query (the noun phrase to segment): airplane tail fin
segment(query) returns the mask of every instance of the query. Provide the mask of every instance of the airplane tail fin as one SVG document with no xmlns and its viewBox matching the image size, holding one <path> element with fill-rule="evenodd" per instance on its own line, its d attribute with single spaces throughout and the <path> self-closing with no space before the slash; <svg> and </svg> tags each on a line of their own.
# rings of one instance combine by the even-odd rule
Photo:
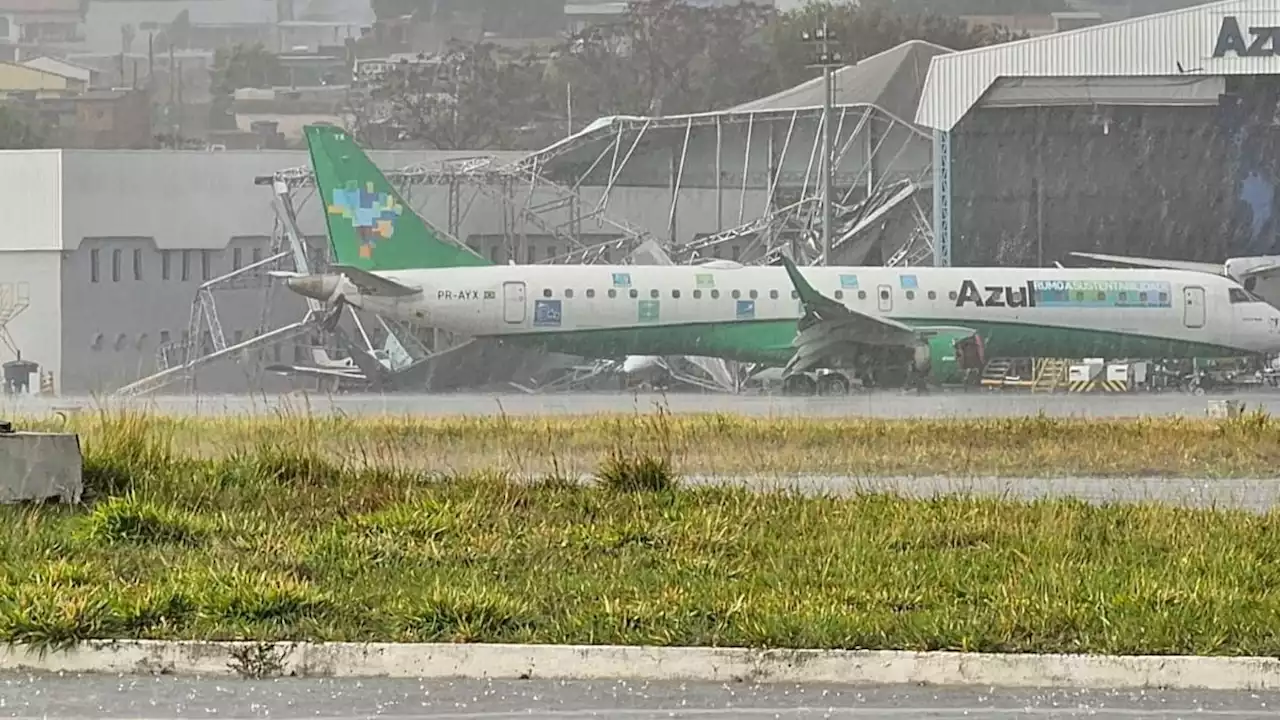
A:
<svg viewBox="0 0 1280 720">
<path fill-rule="evenodd" d="M 345 130 L 331 125 L 308 125 L 304 129 L 318 191 L 323 203 L 327 227 L 337 263 L 372 271 L 492 265 L 489 261 L 465 247 L 447 239 L 427 224 L 403 199 L 390 182 Z"/>
</svg>

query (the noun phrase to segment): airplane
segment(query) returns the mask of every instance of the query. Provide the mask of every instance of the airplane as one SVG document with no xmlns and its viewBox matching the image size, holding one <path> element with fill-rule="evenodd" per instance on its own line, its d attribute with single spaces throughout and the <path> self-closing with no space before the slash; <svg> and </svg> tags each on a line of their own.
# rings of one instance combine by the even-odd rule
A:
<svg viewBox="0 0 1280 720">
<path fill-rule="evenodd" d="M 1184 261 L 1082 252 L 1070 252 L 1072 256 L 1113 263 L 1146 267 L 1193 271 L 1220 275 L 1234 279 L 1246 289 L 1273 305 L 1280 306 L 1280 256 L 1258 256 L 1231 258 L 1220 264 L 1192 261 Z"/>
<path fill-rule="evenodd" d="M 1229 357 L 1280 351 L 1280 312 L 1227 276 L 1168 269 L 935 267 L 798 267 L 784 256 L 782 266 L 746 266 L 725 260 L 690 266 L 567 265 L 495 265 L 430 231 L 344 130 L 333 126 L 308 126 L 305 131 L 337 261 L 326 274 L 275 273 L 293 292 L 334 305 L 344 302 L 377 314 L 480 338 L 492 338 L 553 352 L 599 358 L 633 355 L 701 355 L 783 368 L 787 393 L 840 393 L 849 391 L 851 375 L 873 387 L 956 383 L 984 366 L 986 357 L 1150 357 L 1163 359 Z M 840 370 L 816 376 L 819 369 Z"/>
</svg>

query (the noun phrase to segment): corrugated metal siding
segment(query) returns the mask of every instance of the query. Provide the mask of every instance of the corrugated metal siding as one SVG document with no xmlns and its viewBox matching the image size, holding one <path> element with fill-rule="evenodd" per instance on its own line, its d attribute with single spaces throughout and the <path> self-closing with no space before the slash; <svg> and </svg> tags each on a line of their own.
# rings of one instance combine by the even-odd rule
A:
<svg viewBox="0 0 1280 720">
<path fill-rule="evenodd" d="M 1280 26 L 1280 0 L 1227 0 L 1174 11 L 933 58 L 916 117 L 917 124 L 950 131 L 999 77 L 1177 76 L 1179 62 L 1186 71 L 1217 75 L 1255 75 L 1280 73 L 1280 56 L 1212 58 L 1212 54 L 1223 16 L 1236 15 L 1247 43 L 1249 26 Z"/>
</svg>

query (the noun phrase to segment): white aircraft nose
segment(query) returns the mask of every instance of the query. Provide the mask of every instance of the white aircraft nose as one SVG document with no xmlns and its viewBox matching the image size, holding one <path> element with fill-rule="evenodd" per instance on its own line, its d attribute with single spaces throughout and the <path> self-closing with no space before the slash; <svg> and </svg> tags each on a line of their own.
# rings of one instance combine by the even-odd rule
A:
<svg viewBox="0 0 1280 720">
<path fill-rule="evenodd" d="M 656 356 L 631 355 L 626 357 L 622 366 L 622 372 L 629 374 L 639 372 L 657 367 L 660 359 Z"/>
</svg>

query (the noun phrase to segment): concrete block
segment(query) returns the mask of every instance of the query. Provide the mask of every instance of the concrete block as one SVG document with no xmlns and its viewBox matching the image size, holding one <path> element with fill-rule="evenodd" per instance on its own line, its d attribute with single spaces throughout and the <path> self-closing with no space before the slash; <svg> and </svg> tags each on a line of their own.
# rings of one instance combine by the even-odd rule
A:
<svg viewBox="0 0 1280 720">
<path fill-rule="evenodd" d="M 65 503 L 79 503 L 83 492 L 83 457 L 78 436 L 73 433 L 50 433 L 17 432 L 13 433 L 0 433 L 0 503 L 12 503 L 26 501 L 44 501 L 54 497 Z"/>
</svg>

